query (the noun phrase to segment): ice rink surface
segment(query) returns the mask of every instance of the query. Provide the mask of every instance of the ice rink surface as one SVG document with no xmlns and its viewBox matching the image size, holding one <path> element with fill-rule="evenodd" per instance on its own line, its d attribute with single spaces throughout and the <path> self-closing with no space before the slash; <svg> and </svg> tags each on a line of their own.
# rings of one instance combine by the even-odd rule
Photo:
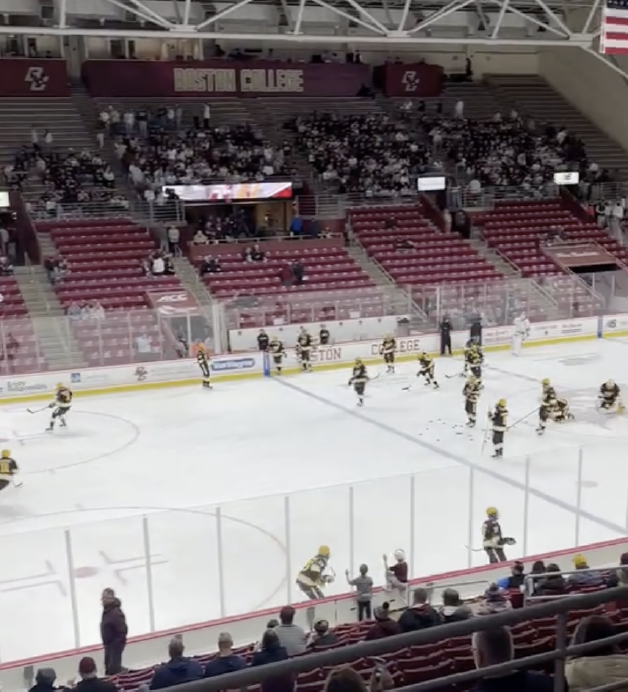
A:
<svg viewBox="0 0 628 692">
<path fill-rule="evenodd" d="M 326 593 L 345 593 L 344 570 L 367 562 L 377 584 L 383 582 L 382 555 L 402 547 L 410 556 L 413 576 L 425 575 L 484 563 L 483 553 L 469 553 L 464 544 L 478 544 L 486 506 L 499 507 L 505 534 L 518 538 L 517 555 L 552 551 L 626 535 L 628 509 L 627 416 L 602 416 L 594 410 L 600 383 L 612 377 L 628 396 L 628 342 L 616 338 L 526 350 L 519 359 L 507 353 L 488 354 L 477 430 L 465 429 L 459 359 L 437 359 L 438 392 L 416 380 L 416 362 L 400 364 L 395 376 L 386 376 L 383 367 L 369 367 L 370 374 L 383 373 L 368 388 L 365 408 L 357 408 L 346 370 L 219 384 L 210 393 L 197 387 L 77 399 L 68 420 L 69 428 L 45 437 L 48 412 L 32 415 L 18 405 L 0 407 L 0 446 L 11 449 L 22 470 L 22 488 L 8 487 L 0 496 L 0 614 L 9 627 L 0 628 L 0 658 L 2 662 L 75 647 L 99 642 L 100 590 L 111 585 L 120 594 L 132 635 L 193 623 L 301 599 L 294 587 L 294 576 L 321 544 L 329 544 L 338 578 Z M 544 438 L 535 433 L 542 377 L 550 377 L 559 394 L 567 397 L 577 420 L 560 426 L 551 423 Z M 491 460 L 492 444 L 482 445 L 486 412 L 501 397 L 507 398 L 511 424 L 535 411 L 507 434 L 504 460 Z"/>
</svg>

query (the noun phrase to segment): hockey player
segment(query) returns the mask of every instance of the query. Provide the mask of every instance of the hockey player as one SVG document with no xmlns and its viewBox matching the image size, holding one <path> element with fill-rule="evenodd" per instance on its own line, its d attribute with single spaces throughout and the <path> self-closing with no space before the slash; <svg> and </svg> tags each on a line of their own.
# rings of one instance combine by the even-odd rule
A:
<svg viewBox="0 0 628 692">
<path fill-rule="evenodd" d="M 623 413 L 625 409 L 621 399 L 619 386 L 613 380 L 609 380 L 601 385 L 600 392 L 598 396 L 600 409 L 611 412 Z"/>
<path fill-rule="evenodd" d="M 499 522 L 499 515 L 498 510 L 494 507 L 489 507 L 486 511 L 487 518 L 482 525 L 482 535 L 483 547 L 488 557 L 491 564 L 508 561 L 503 548 L 504 542 L 501 526 Z"/>
<path fill-rule="evenodd" d="M 471 338 L 466 342 L 463 352 L 464 362 L 463 373 L 462 371 L 461 376 L 467 376 L 469 372 L 469 356 L 471 349 L 475 344 L 475 339 Z"/>
<path fill-rule="evenodd" d="M 268 350 L 272 359 L 275 370 L 278 376 L 282 374 L 282 366 L 285 353 L 283 343 L 277 336 L 273 336 L 269 343 Z"/>
<path fill-rule="evenodd" d="M 297 577 L 296 582 L 299 588 L 311 600 L 320 599 L 324 597 L 322 587 L 334 581 L 333 574 L 325 574 L 328 565 L 330 554 L 330 550 L 327 545 L 320 546 L 317 554 L 310 560 L 306 564 Z"/>
<path fill-rule="evenodd" d="M 11 456 L 11 451 L 6 449 L 1 451 L 0 462 L 0 491 L 7 487 L 13 479 L 13 477 L 19 470 L 17 463 Z"/>
<path fill-rule="evenodd" d="M 570 413 L 568 403 L 566 399 L 557 396 L 556 392 L 549 379 L 547 378 L 542 380 L 542 398 L 539 410 L 539 424 L 536 431 L 539 435 L 544 434 L 548 420 L 553 420 L 556 422 L 563 422 L 567 420 L 572 420 L 574 416 Z"/>
<path fill-rule="evenodd" d="M 484 355 L 481 347 L 477 342 L 472 341 L 465 354 L 465 371 L 470 370 L 472 375 L 476 378 L 479 388 L 483 390 L 482 375 L 482 369 L 481 367 L 484 361 Z"/>
<path fill-rule="evenodd" d="M 419 372 L 417 372 L 417 377 L 425 377 L 425 385 L 433 385 L 433 389 L 438 389 L 439 385 L 434 376 L 435 370 L 435 363 L 432 357 L 427 352 L 422 352 L 418 357 L 420 368 Z"/>
<path fill-rule="evenodd" d="M 503 457 L 503 452 L 504 436 L 507 429 L 507 421 L 508 413 L 506 400 L 502 398 L 497 403 L 493 411 L 489 411 L 488 416 L 492 426 L 492 440 L 494 447 L 493 457 Z"/>
<path fill-rule="evenodd" d="M 395 374 L 395 359 L 396 341 L 392 335 L 388 334 L 383 340 L 380 349 L 380 356 L 381 354 L 387 367 L 386 372 L 389 374 Z"/>
<path fill-rule="evenodd" d="M 477 418 L 477 404 L 480 393 L 480 389 L 476 379 L 472 374 L 467 379 L 462 392 L 465 399 L 465 412 L 468 418 L 467 425 L 469 427 L 475 427 Z"/>
<path fill-rule="evenodd" d="M 511 343 L 513 355 L 519 356 L 521 353 L 523 342 L 528 338 L 530 331 L 530 323 L 525 314 L 526 313 L 522 313 L 514 319 L 512 341 Z"/>
<path fill-rule="evenodd" d="M 353 386 L 358 398 L 358 406 L 363 406 L 364 402 L 365 387 L 367 382 L 369 381 L 369 377 L 366 368 L 361 359 L 356 358 L 351 377 L 349 381 L 349 386 Z"/>
<path fill-rule="evenodd" d="M 205 388 L 212 389 L 210 378 L 211 377 L 208 352 L 204 345 L 200 344 L 199 343 L 197 352 L 196 359 L 202 374 L 202 387 Z"/>
<path fill-rule="evenodd" d="M 56 385 L 55 400 L 48 405 L 53 410 L 49 426 L 46 428 L 46 432 L 51 432 L 54 430 L 55 422 L 58 418 L 60 422 L 61 427 L 67 427 L 66 416 L 71 408 L 73 394 L 71 390 L 60 383 Z"/>
<path fill-rule="evenodd" d="M 303 372 L 312 372 L 311 357 L 311 352 L 313 345 L 312 337 L 303 326 L 298 336 L 296 348 L 297 356 Z"/>
</svg>

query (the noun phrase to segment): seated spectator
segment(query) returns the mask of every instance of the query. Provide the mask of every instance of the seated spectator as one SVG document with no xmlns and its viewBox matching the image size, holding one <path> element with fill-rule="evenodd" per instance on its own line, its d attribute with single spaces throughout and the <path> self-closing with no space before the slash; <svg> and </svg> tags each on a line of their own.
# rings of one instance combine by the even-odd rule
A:
<svg viewBox="0 0 628 692">
<path fill-rule="evenodd" d="M 439 617 L 443 624 L 448 624 L 453 622 L 457 622 L 465 620 L 472 616 L 471 609 L 461 601 L 458 591 L 452 588 L 448 588 L 443 591 L 442 598 L 443 604 L 438 610 Z"/>
<path fill-rule="evenodd" d="M 567 593 L 567 583 L 561 573 L 560 567 L 554 563 L 549 563 L 546 568 L 546 576 L 538 581 L 535 594 L 541 596 L 548 596 L 563 595 Z"/>
<path fill-rule="evenodd" d="M 80 305 L 76 301 L 72 301 L 66 310 L 66 313 L 70 320 L 80 320 L 82 316 L 82 310 Z"/>
<path fill-rule="evenodd" d="M 511 631 L 506 627 L 497 627 L 492 629 L 474 633 L 472 647 L 476 668 L 480 669 L 513 661 L 515 657 L 514 645 Z M 552 692 L 554 688 L 554 681 L 552 677 L 541 673 L 519 670 L 501 675 L 495 674 L 483 678 L 472 688 L 474 692 Z"/>
<path fill-rule="evenodd" d="M 305 269 L 303 264 L 301 260 L 297 260 L 292 263 L 291 267 L 294 278 L 294 282 L 296 286 L 302 285 L 304 281 L 304 277 Z"/>
<path fill-rule="evenodd" d="M 417 248 L 417 244 L 411 240 L 405 239 L 400 239 L 395 241 L 395 251 L 413 250 Z"/>
<path fill-rule="evenodd" d="M 56 673 L 53 668 L 48 667 L 38 669 L 37 671 L 35 680 L 36 684 L 30 688 L 29 692 L 55 692 L 62 688 L 55 687 Z"/>
<path fill-rule="evenodd" d="M 288 653 L 285 648 L 281 645 L 278 633 L 279 628 L 266 630 L 262 638 L 261 649 L 253 653 L 251 664 L 252 667 L 274 663 L 288 659 Z M 295 686 L 293 675 L 284 675 L 265 678 L 261 684 L 261 688 L 262 692 L 293 692 Z"/>
<path fill-rule="evenodd" d="M 199 272 L 201 277 L 208 273 L 217 273 L 221 272 L 221 267 L 219 258 L 211 256 L 206 256 L 203 260 L 200 266 Z"/>
<path fill-rule="evenodd" d="M 622 566 L 613 572 L 607 581 L 608 587 L 627 586 L 628 584 L 628 553 L 623 553 L 620 558 L 620 565 Z"/>
<path fill-rule="evenodd" d="M 164 274 L 166 269 L 164 254 L 158 251 L 153 253 L 151 257 L 151 265 L 150 269 L 152 275 L 156 276 L 160 276 Z"/>
<path fill-rule="evenodd" d="M 581 656 L 568 659 L 565 666 L 565 674 L 570 692 L 584 692 L 591 689 L 621 682 L 625 683 L 619 690 L 628 690 L 628 657 L 615 645 L 601 643 L 599 647 L 592 650 Z M 582 619 L 576 628 L 572 641 L 574 645 L 593 642 L 613 636 L 619 633 L 609 618 L 605 616 L 589 616 Z"/>
<path fill-rule="evenodd" d="M 332 670 L 327 678 L 325 683 L 324 692 L 367 692 L 367 687 L 360 674 L 348 666 L 344 666 Z"/>
<path fill-rule="evenodd" d="M 374 616 L 375 622 L 367 632 L 365 636 L 365 641 L 380 639 L 402 633 L 403 632 L 400 623 L 390 618 L 390 603 L 384 602 L 381 606 L 376 608 L 374 612 Z"/>
<path fill-rule="evenodd" d="M 568 583 L 571 588 L 583 588 L 596 586 L 601 584 L 603 580 L 599 571 L 590 569 L 585 557 L 579 553 L 573 559 L 573 564 L 576 571 L 568 576 Z"/>
<path fill-rule="evenodd" d="M 252 248 L 250 247 L 246 247 L 243 252 L 242 255 L 242 260 L 246 262 L 252 262 Z"/>
<path fill-rule="evenodd" d="M 259 244 L 255 244 L 251 251 L 250 256 L 251 261 L 256 262 L 262 262 L 266 260 L 266 253 L 261 250 Z"/>
<path fill-rule="evenodd" d="M 176 271 L 174 263 L 173 257 L 170 253 L 165 253 L 163 258 L 164 262 L 164 274 L 167 275 L 172 275 L 170 276 L 176 275 Z"/>
<path fill-rule="evenodd" d="M 193 237 L 193 243 L 196 245 L 205 245 L 209 244 L 209 239 L 207 235 L 200 229 L 198 229 Z"/>
<path fill-rule="evenodd" d="M 426 589 L 419 587 L 414 590 L 413 595 L 413 605 L 403 612 L 399 619 L 399 624 L 402 632 L 410 632 L 424 629 L 441 624 L 439 616 L 437 612 L 428 602 L 428 593 Z"/>
<path fill-rule="evenodd" d="M 328 648 L 338 644 L 339 640 L 337 635 L 333 632 L 330 631 L 329 624 L 327 620 L 319 620 L 314 623 L 314 628 L 308 639 L 306 646 L 308 650 L 318 650 Z"/>
<path fill-rule="evenodd" d="M 233 640 L 229 633 L 224 632 L 219 634 L 218 641 L 218 654 L 205 665 L 204 678 L 214 677 L 246 668 L 246 661 L 240 656 L 233 653 Z"/>
<path fill-rule="evenodd" d="M 175 637 L 170 641 L 168 649 L 170 660 L 166 663 L 159 666 L 155 669 L 150 685 L 150 690 L 155 690 L 164 689 L 195 680 L 199 679 L 203 677 L 203 670 L 201 664 L 194 659 L 183 656 L 184 646 L 181 637 Z"/>
<path fill-rule="evenodd" d="M 74 688 L 74 692 L 118 692 L 116 685 L 105 678 L 98 677 L 96 664 L 93 658 L 89 657 L 83 657 L 79 663 L 78 671 L 80 680 Z"/>
<path fill-rule="evenodd" d="M 287 264 L 279 271 L 278 277 L 284 287 L 290 287 L 295 285 L 295 276 L 293 270 L 293 265 Z"/>
<path fill-rule="evenodd" d="M 279 640 L 280 645 L 284 648 L 288 656 L 292 656 L 304 653 L 306 649 L 307 635 L 301 626 L 294 624 L 295 610 L 292 606 L 285 606 L 281 609 L 279 618 L 281 624 L 274 630 Z"/>
<path fill-rule="evenodd" d="M 2 256 L 0 259 L 0 276 L 9 276 L 13 275 L 14 271 L 14 267 L 6 256 Z"/>
<path fill-rule="evenodd" d="M 485 592 L 483 601 L 477 611 L 477 615 L 489 615 L 506 611 L 511 609 L 511 604 L 504 593 L 495 582 L 489 586 L 489 587 Z"/>
<path fill-rule="evenodd" d="M 511 568 L 511 575 L 499 580 L 498 585 L 501 589 L 520 589 L 523 587 L 526 575 L 525 574 L 524 564 L 520 561 L 516 561 Z"/>
</svg>

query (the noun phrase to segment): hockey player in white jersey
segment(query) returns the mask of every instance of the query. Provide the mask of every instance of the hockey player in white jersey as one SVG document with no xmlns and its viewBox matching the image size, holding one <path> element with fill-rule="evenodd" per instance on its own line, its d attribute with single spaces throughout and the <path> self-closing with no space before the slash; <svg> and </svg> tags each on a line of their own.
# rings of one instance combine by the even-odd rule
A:
<svg viewBox="0 0 628 692">
<path fill-rule="evenodd" d="M 518 356 L 521 354 L 523 343 L 530 333 L 530 323 L 525 314 L 523 313 L 514 319 L 512 341 L 512 354 Z"/>
</svg>

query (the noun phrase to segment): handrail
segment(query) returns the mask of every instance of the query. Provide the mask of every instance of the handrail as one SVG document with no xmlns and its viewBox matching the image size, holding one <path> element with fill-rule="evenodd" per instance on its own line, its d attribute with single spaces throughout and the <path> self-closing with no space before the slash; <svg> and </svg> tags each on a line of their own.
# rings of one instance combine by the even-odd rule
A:
<svg viewBox="0 0 628 692">
<path fill-rule="evenodd" d="M 500 674 L 558 659 L 563 660 L 569 655 L 582 654 L 600 647 L 600 643 L 613 644 L 628 640 L 628 632 L 604 639 L 575 646 L 567 647 L 567 613 L 572 610 L 588 609 L 603 603 L 628 600 L 628 587 L 620 587 L 587 594 L 579 595 L 551 602 L 470 619 L 464 621 L 360 643 L 279 662 L 251 668 L 217 677 L 187 683 L 178 686 L 178 692 L 217 692 L 221 690 L 232 690 L 259 683 L 266 679 L 295 674 L 351 662 L 359 658 L 371 657 L 394 652 L 406 647 L 417 646 L 520 623 L 525 621 L 557 615 L 556 651 L 546 653 L 444 677 L 401 688 L 404 692 L 420 692 L 434 688 L 442 688 L 456 683 L 477 680 L 495 674 Z M 563 669 L 560 665 L 556 670 L 561 678 L 558 682 L 561 689 Z"/>
</svg>

